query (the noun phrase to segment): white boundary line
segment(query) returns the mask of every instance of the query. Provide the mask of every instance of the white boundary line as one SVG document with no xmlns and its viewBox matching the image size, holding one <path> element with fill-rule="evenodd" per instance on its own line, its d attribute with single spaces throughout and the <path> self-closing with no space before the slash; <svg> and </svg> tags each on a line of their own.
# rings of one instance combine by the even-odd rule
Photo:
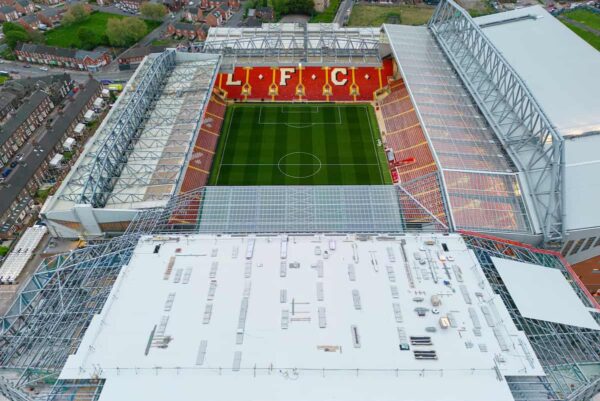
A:
<svg viewBox="0 0 600 401">
<path fill-rule="evenodd" d="M 282 114 L 299 114 L 305 111 L 301 110 L 303 109 L 309 108 L 311 114 L 315 114 L 319 113 L 320 110 L 318 104 L 317 106 L 307 105 L 292 105 L 289 107 L 280 106 L 280 110 Z M 288 111 L 284 110 L 287 108 L 288 109 L 298 108 L 300 110 L 295 112 L 293 111 Z"/>
<path fill-rule="evenodd" d="M 377 146 L 376 145 L 374 139 L 373 127 L 372 126 L 370 114 L 367 106 L 364 106 L 364 109 L 367 115 L 367 116 L 369 127 L 370 134 L 374 150 L 374 155 L 377 161 L 378 169 L 380 173 L 381 182 L 381 186 L 385 184 L 385 181 L 381 167 L 381 162 L 379 158 Z"/>
<path fill-rule="evenodd" d="M 283 165 L 296 166 L 307 166 L 312 165 L 333 166 L 377 166 L 377 163 L 320 163 L 322 164 L 316 163 L 286 163 Z M 242 163 L 234 163 L 230 164 L 221 164 L 227 166 L 278 166 L 278 163 Z"/>
<path fill-rule="evenodd" d="M 312 153 L 306 152 L 298 151 L 296 152 L 292 152 L 285 155 L 280 158 L 277 164 L 278 170 L 284 175 L 291 178 L 302 179 L 309 178 L 317 174 L 321 171 L 322 165 L 321 160 L 317 156 Z M 309 174 L 302 176 L 297 176 L 284 172 L 281 167 L 282 165 L 281 161 L 287 157 L 296 154 L 301 154 L 308 155 L 312 157 L 319 162 L 318 164 L 312 163 L 308 164 L 294 163 L 287 164 L 283 164 L 285 166 L 301 166 L 305 165 L 309 166 L 313 166 L 317 165 L 319 167 L 315 171 Z"/>
<path fill-rule="evenodd" d="M 338 113 L 338 121 L 334 122 L 309 123 L 305 124 L 295 124 L 280 122 L 262 122 L 262 111 L 264 107 L 268 107 L 270 106 L 261 105 L 260 107 L 258 123 L 260 125 L 280 125 L 287 126 L 291 128 L 301 129 L 310 127 L 314 126 L 333 125 L 341 125 L 342 123 L 341 112 L 339 107 L 331 106 L 335 108 Z M 300 108 L 307 108 L 311 109 L 316 107 L 317 111 L 319 110 L 319 106 L 304 105 L 295 105 L 295 107 Z M 282 114 L 300 114 L 300 112 L 290 113 L 283 113 L 284 106 L 272 106 L 269 108 L 279 108 Z"/>
<path fill-rule="evenodd" d="M 382 185 L 385 183 L 377 148 L 374 139 L 374 134 L 369 111 L 367 105 L 363 105 L 363 109 L 367 115 L 371 140 L 373 146 L 376 163 L 321 163 L 320 166 L 378 166 Z M 218 185 L 222 166 L 279 166 L 279 163 L 220 163 L 215 184 Z M 230 133 L 230 129 L 237 107 L 233 107 L 232 114 L 227 129 L 224 145 L 221 154 L 221 160 L 224 160 L 224 157 Z M 261 105 L 259 113 L 259 124 L 268 125 L 282 124 L 280 123 L 261 123 L 260 119 L 261 119 L 263 107 L 279 107 L 283 110 L 284 106 L 278 105 Z M 341 125 L 341 116 L 340 105 L 331 105 L 331 107 L 336 107 L 337 111 L 338 111 L 339 123 L 328 125 Z M 318 165 L 316 164 L 288 164 L 291 165 Z M 312 124 L 306 126 L 319 125 L 327 125 L 325 124 Z M 300 108 L 307 105 L 295 105 Z M 288 125 L 284 123 L 283 125 Z"/>
<path fill-rule="evenodd" d="M 222 162 L 224 160 L 225 152 L 227 145 L 228 140 L 231 126 L 236 109 L 236 107 L 232 108 L 232 112 L 227 129 L 225 140 L 225 142 L 221 153 L 221 157 L 220 161 Z M 221 163 L 220 162 L 219 168 L 217 173 L 217 177 L 215 182 L 215 186 L 217 186 L 219 181 L 221 168 L 225 164 Z"/>
</svg>

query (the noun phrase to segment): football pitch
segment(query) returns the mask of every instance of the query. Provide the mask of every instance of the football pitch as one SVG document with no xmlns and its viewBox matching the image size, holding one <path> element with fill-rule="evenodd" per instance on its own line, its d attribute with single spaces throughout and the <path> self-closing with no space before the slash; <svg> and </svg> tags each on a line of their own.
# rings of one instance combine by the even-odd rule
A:
<svg viewBox="0 0 600 401">
<path fill-rule="evenodd" d="M 370 105 L 298 104 L 237 104 L 228 106 L 209 181 L 209 185 L 362 185 L 391 183 L 391 178 L 386 166 L 385 154 L 379 143 L 379 133 L 374 112 Z"/>
</svg>

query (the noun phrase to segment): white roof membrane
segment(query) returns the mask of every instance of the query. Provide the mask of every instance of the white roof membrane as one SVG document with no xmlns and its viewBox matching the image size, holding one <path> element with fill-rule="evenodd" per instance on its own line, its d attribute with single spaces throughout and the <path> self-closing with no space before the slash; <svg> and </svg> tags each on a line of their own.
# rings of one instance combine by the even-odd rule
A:
<svg viewBox="0 0 600 401">
<path fill-rule="evenodd" d="M 600 53 L 550 14 L 540 4 L 511 11 L 474 18 L 476 22 L 481 26 L 485 34 L 498 49 L 525 82 L 552 122 L 563 136 L 570 135 L 578 135 L 587 132 L 600 130 L 600 80 L 597 75 L 600 70 Z M 512 20 L 523 16 L 531 16 L 531 18 Z M 506 20 L 505 23 L 486 25 Z"/>
<path fill-rule="evenodd" d="M 93 376 L 106 379 L 99 401 L 122 400 L 125 393 L 128 401 L 195 400 L 200 397 L 216 401 L 323 401 L 410 400 L 513 401 L 505 376 L 545 375 L 525 335 L 517 330 L 500 298 L 493 292 L 472 252 L 458 235 L 371 237 L 349 235 L 327 236 L 194 236 L 142 237 L 128 266 L 123 267 L 101 314 L 93 319 L 76 354 L 69 357 L 60 379 L 88 379 Z M 417 355 L 434 355 L 435 359 L 417 359 Z"/>
<path fill-rule="evenodd" d="M 597 330 L 600 328 L 590 313 L 593 309 L 586 308 L 559 270 L 538 265 L 491 257 L 493 262 L 522 316 L 529 318 Z"/>
</svg>

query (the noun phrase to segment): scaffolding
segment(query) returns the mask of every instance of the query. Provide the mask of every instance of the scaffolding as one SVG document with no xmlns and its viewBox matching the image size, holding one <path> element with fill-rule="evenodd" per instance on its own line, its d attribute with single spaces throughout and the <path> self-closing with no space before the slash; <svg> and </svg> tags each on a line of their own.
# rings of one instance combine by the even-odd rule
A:
<svg viewBox="0 0 600 401">
<path fill-rule="evenodd" d="M 397 233 L 413 231 L 446 232 L 449 228 L 400 186 L 317 187 L 248 187 L 246 192 L 236 191 L 229 187 L 205 187 L 171 198 L 166 207 L 140 211 L 122 236 L 44 260 L 4 317 L 0 318 L 0 367 L 20 372 L 16 387 L 22 387 L 45 380 L 55 381 L 68 356 L 76 351 L 86 330 L 94 315 L 100 312 L 122 267 L 127 264 L 141 235 L 172 233 L 221 233 L 225 232 L 250 233 L 362 232 L 367 233 L 384 232 Z M 281 214 L 276 214 L 282 221 L 270 221 L 271 225 L 260 228 L 240 230 L 237 225 L 226 221 L 215 226 L 202 225 L 202 212 L 207 195 L 219 199 L 223 196 L 239 196 L 253 211 L 261 207 L 265 212 L 278 205 L 280 195 L 285 200 Z M 333 217 L 334 221 L 323 224 L 317 215 L 300 229 L 298 223 L 325 204 L 329 204 L 327 211 L 342 210 Z M 235 201 L 218 213 L 214 210 L 207 213 L 222 217 L 224 213 L 233 213 L 237 207 Z M 53 391 L 72 391 L 72 387 L 59 381 Z M 270 194 L 278 202 L 270 204 L 259 201 Z M 365 214 L 366 207 L 375 207 L 373 212 Z M 295 209 L 296 219 L 288 220 L 290 211 L 293 215 Z M 91 386 L 81 386 L 85 391 Z M 212 208 L 220 208 L 216 202 Z"/>
<path fill-rule="evenodd" d="M 564 141 L 532 94 L 525 83 L 483 32 L 469 14 L 452 0 L 442 0 L 430 20 L 428 26 L 445 54 L 461 78 L 504 147 L 522 172 L 532 195 L 533 205 L 540 221 L 546 247 L 558 247 L 564 238 L 563 216 L 564 200 L 563 176 L 564 172 Z"/>
<path fill-rule="evenodd" d="M 82 400 L 96 400 L 102 388 L 101 371 L 95 380 L 70 382 L 56 379 L 68 356 L 76 351 L 94 315 L 100 312 L 122 267 L 128 263 L 141 236 L 150 235 L 195 233 L 199 230 L 201 218 L 200 212 L 205 193 L 204 188 L 171 198 L 166 207 L 150 209 L 139 212 L 124 235 L 45 260 L 19 295 L 7 314 L 0 321 L 0 367 L 18 373 L 15 384 L 3 380 L 0 389 L 14 399 L 22 399 L 24 388 L 46 383 L 45 388 L 35 398 L 53 401 L 71 400 L 75 395 Z M 469 247 L 473 249 L 493 289 L 502 297 L 517 327 L 525 332 L 546 372 L 547 377 L 506 377 L 507 382 L 517 400 L 579 400 L 598 389 L 600 373 L 600 332 L 522 317 L 491 261 L 491 256 L 508 258 L 559 269 L 571 284 L 584 304 L 592 309 L 599 307 L 576 279 L 569 267 L 554 253 L 498 239 L 465 232 L 463 236 Z M 447 226 L 428 211 L 401 186 L 390 187 L 397 197 L 393 202 L 400 208 L 402 216 L 402 231 L 447 232 Z M 183 224 L 173 217 L 184 214 L 197 219 L 189 224 Z"/>
<path fill-rule="evenodd" d="M 595 321 L 600 322 L 600 307 L 591 295 L 587 292 L 570 267 L 559 255 L 553 252 L 536 249 L 530 246 L 473 233 L 464 232 L 463 236 L 467 244 L 474 252 L 484 272 L 494 291 L 500 295 L 517 327 L 525 333 L 546 373 L 547 377 L 515 378 L 506 378 L 516 400 L 567 400 L 589 401 L 588 395 L 600 392 L 600 331 L 582 328 L 545 321 L 528 318 L 522 316 L 492 261 L 491 257 L 510 259 L 543 266 L 560 271 L 586 307 L 598 309 L 599 313 L 594 314 Z"/>
</svg>

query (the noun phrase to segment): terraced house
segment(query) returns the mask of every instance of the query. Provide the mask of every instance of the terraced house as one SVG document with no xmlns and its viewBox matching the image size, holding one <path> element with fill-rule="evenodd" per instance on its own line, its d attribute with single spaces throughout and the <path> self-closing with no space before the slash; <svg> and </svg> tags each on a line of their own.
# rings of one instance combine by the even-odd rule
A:
<svg viewBox="0 0 600 401">
<path fill-rule="evenodd" d="M 19 43 L 15 49 L 15 54 L 20 61 L 58 66 L 79 70 L 99 71 L 101 67 L 110 63 L 111 59 L 110 55 L 106 52 L 92 51 L 88 51 L 76 49 L 70 49 L 33 44 Z"/>
<path fill-rule="evenodd" d="M 11 158 L 17 153 L 19 148 L 29 139 L 35 130 L 43 124 L 43 122 L 55 105 L 46 93 L 38 90 L 32 94 L 28 100 L 20 107 L 16 111 L 13 117 L 0 127 L 0 161 L 2 165 L 6 165 Z"/>
<path fill-rule="evenodd" d="M 49 181 L 53 182 L 60 179 L 68 170 L 53 166 L 51 162 L 52 158 L 62 151 L 62 145 L 67 138 L 74 136 L 74 130 L 78 123 L 82 122 L 86 111 L 93 107 L 93 102 L 99 95 L 101 91 L 101 84 L 97 81 L 90 79 L 80 88 L 73 98 L 51 123 L 47 115 L 41 118 L 44 114 L 32 113 L 37 121 L 42 120 L 46 123 L 46 128 L 41 130 L 35 137 L 33 144 L 33 150 L 23 154 L 21 160 L 12 167 L 8 166 L 3 169 L 4 180 L 0 186 L 0 238 L 12 237 L 28 219 L 35 215 L 39 206 L 35 205 L 34 196 L 42 184 Z M 40 96 L 35 94 L 44 92 L 39 91 L 34 93 L 31 97 Z M 21 146 L 18 151 L 24 152 Z M 11 169 L 5 175 L 6 169 Z M 48 94 L 44 97 L 49 100 Z"/>
</svg>

